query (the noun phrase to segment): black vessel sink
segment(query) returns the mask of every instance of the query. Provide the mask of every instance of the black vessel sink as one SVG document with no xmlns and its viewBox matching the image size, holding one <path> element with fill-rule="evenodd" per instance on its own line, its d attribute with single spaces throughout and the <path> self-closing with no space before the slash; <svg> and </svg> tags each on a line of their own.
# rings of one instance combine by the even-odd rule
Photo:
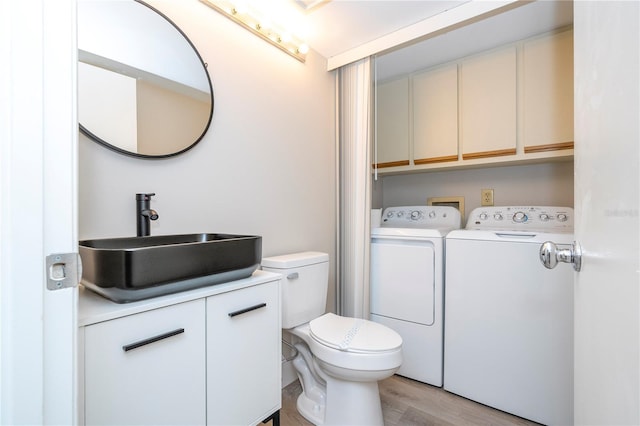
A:
<svg viewBox="0 0 640 426">
<path fill-rule="evenodd" d="M 261 236 L 252 236 L 209 233 L 195 234 L 102 239 L 79 241 L 79 249 L 83 266 L 82 283 L 87 287 L 110 299 L 120 303 L 143 299 L 248 277 L 257 269 L 261 260 Z"/>
</svg>

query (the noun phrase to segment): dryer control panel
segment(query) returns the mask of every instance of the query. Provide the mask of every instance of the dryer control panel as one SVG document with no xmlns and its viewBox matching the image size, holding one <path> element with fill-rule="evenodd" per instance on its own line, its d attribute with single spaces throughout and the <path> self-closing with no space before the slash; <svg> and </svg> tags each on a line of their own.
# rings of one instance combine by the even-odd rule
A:
<svg viewBox="0 0 640 426">
<path fill-rule="evenodd" d="M 487 230 L 543 231 L 548 232 L 554 231 L 569 232 L 573 232 L 573 225 L 574 213 L 572 208 L 566 207 L 532 206 L 494 206 L 492 207 L 482 207 L 474 209 L 471 213 L 466 225 L 466 229 Z"/>
<path fill-rule="evenodd" d="M 383 210 L 381 220 L 381 227 L 392 228 L 421 228 L 425 229 L 448 228 L 459 228 L 461 225 L 461 217 L 460 213 L 456 208 L 449 206 L 402 206 L 400 207 L 389 207 Z"/>
</svg>

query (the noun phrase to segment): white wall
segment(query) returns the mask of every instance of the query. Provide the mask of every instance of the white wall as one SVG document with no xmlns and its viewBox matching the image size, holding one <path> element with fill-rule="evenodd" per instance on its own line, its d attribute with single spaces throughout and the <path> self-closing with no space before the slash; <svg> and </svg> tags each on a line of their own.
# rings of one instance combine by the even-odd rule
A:
<svg viewBox="0 0 640 426">
<path fill-rule="evenodd" d="M 540 164 L 437 172 L 382 177 L 374 186 L 374 208 L 407 205 L 426 205 L 428 197 L 464 196 L 465 200 L 465 219 L 474 208 L 480 207 L 480 193 L 483 188 L 494 188 L 494 205 L 540 205 L 573 207 L 573 162 L 557 162 Z"/>
<path fill-rule="evenodd" d="M 177 157 L 159 160 L 143 160 L 117 154 L 81 136 L 80 141 L 79 239 L 132 236 L 136 233 L 135 192 L 156 192 L 152 205 L 161 217 L 151 225 L 151 235 L 200 232 L 217 232 L 261 235 L 263 239 L 263 256 L 305 250 L 315 250 L 329 252 L 335 266 L 335 75 L 326 71 L 326 60 L 313 52 L 308 55 L 306 64 L 300 63 L 197 1 L 162 0 L 149 2 L 165 13 L 189 36 L 206 63 L 214 86 L 215 104 L 211 127 L 201 142 L 191 150 Z"/>
</svg>

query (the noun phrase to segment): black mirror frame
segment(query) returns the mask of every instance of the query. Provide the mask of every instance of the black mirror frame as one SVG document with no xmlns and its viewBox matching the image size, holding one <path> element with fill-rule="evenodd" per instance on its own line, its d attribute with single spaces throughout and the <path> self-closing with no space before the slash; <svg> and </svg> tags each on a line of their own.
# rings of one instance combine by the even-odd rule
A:
<svg viewBox="0 0 640 426">
<path fill-rule="evenodd" d="M 150 9 L 162 17 L 178 31 L 184 38 L 191 47 L 202 65 L 206 76 L 210 91 L 211 99 L 211 107 L 207 123 L 201 135 L 195 141 L 185 148 L 179 151 L 173 153 L 157 155 L 151 155 L 136 153 L 120 148 L 105 141 L 91 132 L 79 123 L 79 131 L 90 139 L 107 148 L 118 153 L 132 157 L 148 159 L 162 159 L 176 156 L 190 150 L 202 140 L 209 128 L 212 120 L 214 108 L 214 93 L 212 84 L 208 69 L 208 64 L 204 62 L 200 54 L 192 42 L 182 30 L 169 18 L 157 9 L 141 0 L 133 0 L 136 2 Z"/>
</svg>

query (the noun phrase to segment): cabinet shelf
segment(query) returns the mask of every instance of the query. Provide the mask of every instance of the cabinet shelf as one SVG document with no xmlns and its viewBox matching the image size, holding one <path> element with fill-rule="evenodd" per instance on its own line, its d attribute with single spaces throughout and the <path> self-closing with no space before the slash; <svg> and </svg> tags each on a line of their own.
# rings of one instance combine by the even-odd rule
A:
<svg viewBox="0 0 640 426">
<path fill-rule="evenodd" d="M 415 164 L 406 166 L 381 169 L 377 169 L 377 174 L 384 176 L 419 173 L 425 173 L 471 169 L 501 167 L 509 166 L 537 164 L 553 162 L 569 162 L 573 161 L 574 149 L 565 149 L 542 152 L 537 152 L 525 154 L 521 153 L 509 156 L 482 158 L 467 160 L 459 159 L 455 161 L 444 162 L 440 163 Z"/>
</svg>

